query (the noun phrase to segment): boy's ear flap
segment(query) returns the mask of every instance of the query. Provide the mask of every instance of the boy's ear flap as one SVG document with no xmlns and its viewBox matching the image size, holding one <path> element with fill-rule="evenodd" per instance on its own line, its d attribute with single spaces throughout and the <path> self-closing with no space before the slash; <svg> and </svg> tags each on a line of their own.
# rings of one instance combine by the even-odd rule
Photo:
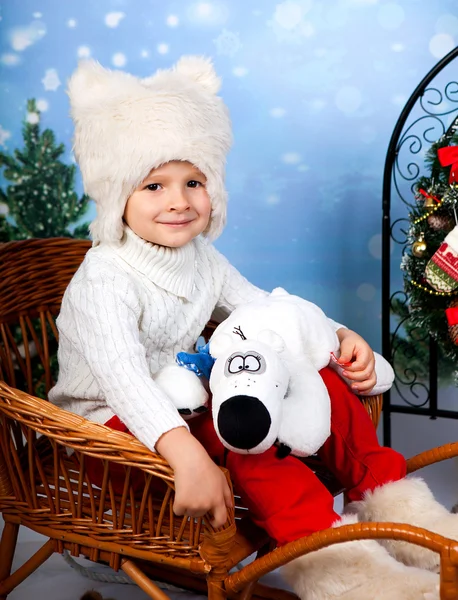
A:
<svg viewBox="0 0 458 600">
<path fill-rule="evenodd" d="M 220 357 L 233 345 L 234 341 L 230 335 L 225 333 L 221 333 L 212 338 L 209 343 L 210 345 L 210 353 L 213 358 L 217 359 Z"/>
<path fill-rule="evenodd" d="M 182 57 L 176 64 L 174 68 L 175 71 L 197 82 L 210 93 L 215 94 L 220 90 L 221 82 L 215 71 L 211 59 L 201 56 L 193 56 L 191 55 Z"/>
<path fill-rule="evenodd" d="M 282 353 L 285 348 L 285 343 L 283 339 L 280 335 L 275 332 L 271 330 L 267 329 L 260 331 L 257 337 L 258 341 L 263 343 L 272 349 L 279 354 Z"/>
</svg>

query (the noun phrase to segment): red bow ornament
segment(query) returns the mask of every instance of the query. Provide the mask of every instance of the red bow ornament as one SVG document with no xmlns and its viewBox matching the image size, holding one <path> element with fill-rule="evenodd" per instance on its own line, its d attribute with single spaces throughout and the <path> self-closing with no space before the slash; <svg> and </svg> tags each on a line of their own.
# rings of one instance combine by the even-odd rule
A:
<svg viewBox="0 0 458 600">
<path fill-rule="evenodd" d="M 441 166 L 447 166 L 451 165 L 451 168 L 449 178 L 449 183 L 458 182 L 458 146 L 449 146 L 438 149 L 438 158 Z"/>
</svg>

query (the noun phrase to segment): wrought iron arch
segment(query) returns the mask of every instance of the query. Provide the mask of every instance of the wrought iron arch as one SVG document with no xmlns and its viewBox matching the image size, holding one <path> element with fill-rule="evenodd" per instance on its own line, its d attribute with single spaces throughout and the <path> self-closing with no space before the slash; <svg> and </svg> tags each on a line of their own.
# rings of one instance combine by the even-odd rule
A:
<svg viewBox="0 0 458 600">
<path fill-rule="evenodd" d="M 428 416 L 433 419 L 439 417 L 458 419 L 458 411 L 440 409 L 438 405 L 438 354 L 436 342 L 429 335 L 429 381 L 420 380 L 414 371 L 408 369 L 399 374 L 396 368 L 396 333 L 403 327 L 403 322 L 393 323 L 392 314 L 393 300 L 401 298 L 404 303 L 409 299 L 403 291 L 392 291 L 391 255 L 393 247 L 403 252 L 407 245 L 408 215 L 405 211 L 414 204 L 413 186 L 423 170 L 423 152 L 447 131 L 449 119 L 458 117 L 458 78 L 444 83 L 440 80 L 447 74 L 447 66 L 458 57 L 458 47 L 456 47 L 434 66 L 419 84 L 410 97 L 401 113 L 393 131 L 388 147 L 383 176 L 382 267 L 382 353 L 394 366 L 396 375 L 394 389 L 402 403 L 392 403 L 392 393 L 387 393 L 384 400 L 383 418 L 384 430 L 384 445 L 391 446 L 391 414 L 396 413 L 405 413 Z M 405 148 L 411 156 L 407 161 L 401 161 L 400 156 Z M 434 82 L 434 87 L 429 86 Z"/>
</svg>

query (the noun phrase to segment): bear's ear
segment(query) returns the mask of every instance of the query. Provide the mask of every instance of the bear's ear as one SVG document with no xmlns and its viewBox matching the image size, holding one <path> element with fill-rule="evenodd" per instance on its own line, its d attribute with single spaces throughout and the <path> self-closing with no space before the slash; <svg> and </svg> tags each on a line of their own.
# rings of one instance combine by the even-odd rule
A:
<svg viewBox="0 0 458 600">
<path fill-rule="evenodd" d="M 210 353 L 213 358 L 217 359 L 220 357 L 233 345 L 234 341 L 230 335 L 225 333 L 220 333 L 210 340 Z"/>
<path fill-rule="evenodd" d="M 211 59 L 201 56 L 190 56 L 183 56 L 176 64 L 174 68 L 175 71 L 197 82 L 209 92 L 215 94 L 220 90 L 221 82 L 215 71 Z"/>
<path fill-rule="evenodd" d="M 259 332 L 257 339 L 272 349 L 279 354 L 282 353 L 285 348 L 285 343 L 282 337 L 274 331 L 266 329 Z"/>
</svg>

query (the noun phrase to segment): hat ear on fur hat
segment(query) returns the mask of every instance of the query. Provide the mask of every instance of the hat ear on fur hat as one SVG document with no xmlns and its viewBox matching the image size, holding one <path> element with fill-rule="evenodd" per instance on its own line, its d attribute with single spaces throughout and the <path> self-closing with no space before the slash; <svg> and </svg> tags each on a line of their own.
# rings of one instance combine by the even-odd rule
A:
<svg viewBox="0 0 458 600">
<path fill-rule="evenodd" d="M 221 87 L 221 81 L 215 71 L 211 60 L 204 57 L 194 56 L 183 56 L 177 63 L 175 67 L 175 71 L 186 76 L 200 84 L 212 94 L 217 94 Z"/>
<path fill-rule="evenodd" d="M 121 71 L 105 69 L 94 60 L 82 60 L 69 81 L 68 90 L 71 107 L 71 114 L 75 124 L 74 153 L 81 170 L 85 191 L 96 202 L 97 216 L 91 226 L 94 245 L 101 243 L 120 243 L 124 231 L 122 218 L 128 198 L 153 169 L 173 160 L 188 161 L 203 173 L 207 181 L 206 188 L 212 204 L 212 211 L 209 224 L 204 234 L 212 240 L 219 236 L 225 224 L 227 196 L 224 184 L 226 155 L 232 143 L 231 125 L 227 109 L 217 93 L 220 87 L 220 82 L 209 59 L 196 56 L 184 56 L 170 69 L 157 71 L 152 77 L 142 79 Z"/>
</svg>

